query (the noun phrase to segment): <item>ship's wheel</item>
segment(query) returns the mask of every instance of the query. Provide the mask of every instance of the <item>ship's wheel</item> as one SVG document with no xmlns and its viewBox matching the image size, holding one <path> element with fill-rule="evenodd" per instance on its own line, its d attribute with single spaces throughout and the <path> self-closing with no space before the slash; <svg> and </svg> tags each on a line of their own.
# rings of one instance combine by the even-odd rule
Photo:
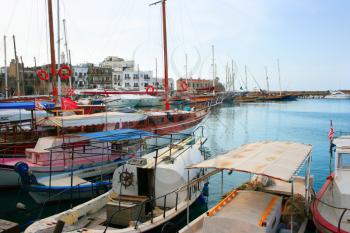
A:
<svg viewBox="0 0 350 233">
<path fill-rule="evenodd" d="M 133 184 L 133 174 L 132 172 L 128 172 L 127 169 L 126 170 L 120 173 L 120 178 L 119 176 L 120 182 L 120 183 L 126 187 L 128 187 Z"/>
</svg>

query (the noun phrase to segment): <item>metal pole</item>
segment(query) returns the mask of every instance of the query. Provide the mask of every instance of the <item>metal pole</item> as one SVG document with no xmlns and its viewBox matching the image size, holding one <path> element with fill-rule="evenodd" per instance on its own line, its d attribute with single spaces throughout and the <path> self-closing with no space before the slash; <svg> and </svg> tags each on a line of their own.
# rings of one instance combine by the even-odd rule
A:
<svg viewBox="0 0 350 233">
<path fill-rule="evenodd" d="M 190 191 L 189 180 L 190 172 L 188 168 L 187 181 L 187 195 L 188 193 L 187 198 L 187 225 L 188 225 L 190 221 L 189 204 L 190 198 L 189 200 L 190 195 Z"/>
<path fill-rule="evenodd" d="M 269 93 L 269 81 L 267 67 L 266 65 L 265 67 L 266 80 L 267 88 L 267 93 Z"/>
<path fill-rule="evenodd" d="M 166 0 L 162 0 L 162 9 L 163 27 L 163 37 L 164 55 L 164 81 L 165 99 L 165 105 L 167 111 L 168 109 L 169 111 L 170 107 L 168 100 L 168 66 L 167 47 L 167 39 L 166 20 Z"/>
<path fill-rule="evenodd" d="M 187 75 L 188 77 L 187 68 L 188 68 L 187 65 L 188 60 L 187 59 L 187 53 L 185 53 L 185 78 L 187 82 Z"/>
<path fill-rule="evenodd" d="M 70 201 L 71 201 L 70 203 L 72 209 L 73 205 L 72 207 L 73 192 L 73 178 L 74 162 L 74 147 L 73 145 L 72 151 L 71 166 L 71 184 L 70 197 Z"/>
<path fill-rule="evenodd" d="M 14 52 L 15 54 L 16 70 L 16 76 L 17 92 L 17 96 L 20 96 L 21 92 L 20 91 L 19 73 L 18 60 L 16 48 L 15 37 L 15 35 L 13 35 Z"/>
<path fill-rule="evenodd" d="M 25 95 L 25 91 L 24 86 L 25 86 L 24 77 L 24 65 L 23 60 L 21 55 L 20 57 L 22 65 L 22 71 L 21 80 L 20 78 L 22 85 L 22 90 L 21 91 L 23 95 Z"/>
<path fill-rule="evenodd" d="M 235 74 L 233 68 L 233 60 L 231 60 L 231 70 L 232 74 L 231 72 L 232 78 L 232 83 L 233 93 L 235 90 Z"/>
<path fill-rule="evenodd" d="M 58 54 L 57 61 L 58 69 L 60 69 L 60 0 L 57 0 L 57 44 L 57 56 Z M 58 88 L 57 86 L 58 92 L 58 103 L 61 103 L 61 94 L 62 96 L 61 89 L 61 80 L 57 75 L 57 80 Z"/>
<path fill-rule="evenodd" d="M 158 91 L 158 78 L 157 71 L 158 73 L 157 66 L 157 58 L 155 58 L 155 71 L 156 81 L 155 86 L 156 84 L 156 88 Z"/>
<path fill-rule="evenodd" d="M 214 45 L 212 45 L 212 65 L 213 81 L 213 95 L 215 95 L 215 65 L 214 50 Z"/>
<path fill-rule="evenodd" d="M 7 100 L 8 96 L 8 79 L 7 66 L 7 62 L 6 47 L 6 37 L 4 34 L 4 57 L 5 67 L 4 65 L 5 69 L 5 97 Z"/>
<path fill-rule="evenodd" d="M 282 94 L 281 87 L 281 83 L 280 70 L 279 59 L 277 59 L 278 71 L 279 83 L 280 97 Z"/>
<path fill-rule="evenodd" d="M 245 81 L 246 91 L 248 91 L 248 78 L 247 71 L 247 67 L 245 64 Z"/>
<path fill-rule="evenodd" d="M 67 60 L 67 64 L 70 64 L 69 54 L 68 45 L 67 38 L 66 25 L 66 21 L 67 20 L 63 19 L 63 27 L 64 31 L 65 43 L 66 54 Z M 72 88 L 72 86 L 71 75 L 69 78 L 69 87 Z"/>
</svg>

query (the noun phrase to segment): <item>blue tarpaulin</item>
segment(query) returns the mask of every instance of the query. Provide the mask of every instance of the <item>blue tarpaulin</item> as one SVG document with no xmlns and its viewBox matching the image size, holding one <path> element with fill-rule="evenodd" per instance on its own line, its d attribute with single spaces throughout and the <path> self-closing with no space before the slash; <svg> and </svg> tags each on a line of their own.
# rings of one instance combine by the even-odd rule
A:
<svg viewBox="0 0 350 233">
<path fill-rule="evenodd" d="M 26 109 L 31 110 L 35 109 L 35 103 L 33 102 L 2 102 L 4 103 L 0 103 L 0 110 L 16 109 Z M 51 109 L 55 107 L 55 104 L 50 102 L 46 102 L 40 101 L 41 105 L 42 105 L 47 109 Z"/>
<path fill-rule="evenodd" d="M 153 137 L 157 135 L 150 132 L 145 131 L 136 129 L 119 129 L 117 130 L 113 130 L 98 132 L 82 134 L 79 135 L 87 138 L 105 142 L 126 140 L 137 139 L 148 137 Z"/>
</svg>

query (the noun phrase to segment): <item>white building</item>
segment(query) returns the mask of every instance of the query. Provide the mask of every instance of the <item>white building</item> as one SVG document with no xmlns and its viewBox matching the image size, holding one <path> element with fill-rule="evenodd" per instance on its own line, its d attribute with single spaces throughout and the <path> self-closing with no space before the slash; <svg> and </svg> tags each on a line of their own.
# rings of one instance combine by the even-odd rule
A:
<svg viewBox="0 0 350 233">
<path fill-rule="evenodd" d="M 100 67 L 107 68 L 111 68 L 116 71 L 130 70 L 134 70 L 134 61 L 132 60 L 125 60 L 122 58 L 121 58 L 114 56 L 109 56 L 103 60 L 100 64 Z"/>
<path fill-rule="evenodd" d="M 94 65 L 90 63 L 85 63 L 87 64 L 82 64 L 73 67 L 73 75 L 74 85 L 75 87 L 80 89 L 83 88 L 87 88 L 88 86 L 88 78 L 87 80 L 88 74 L 88 70 L 89 66 Z"/>
<path fill-rule="evenodd" d="M 153 72 L 151 71 L 141 71 L 129 70 L 125 70 L 123 71 L 113 71 L 113 75 L 112 77 L 113 83 L 113 87 L 116 89 L 120 89 L 141 90 L 145 90 L 147 86 L 151 85 L 152 86 L 156 88 L 157 87 L 160 89 L 164 89 L 164 83 L 162 78 L 157 79 L 153 77 Z M 173 79 L 169 79 L 169 89 L 173 89 L 174 85 Z"/>
</svg>

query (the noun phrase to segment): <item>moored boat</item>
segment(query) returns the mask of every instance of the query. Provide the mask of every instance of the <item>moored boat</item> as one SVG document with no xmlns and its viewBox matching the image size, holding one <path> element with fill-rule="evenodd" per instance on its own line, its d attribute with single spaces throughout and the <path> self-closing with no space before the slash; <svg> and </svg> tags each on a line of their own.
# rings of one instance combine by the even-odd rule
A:
<svg viewBox="0 0 350 233">
<path fill-rule="evenodd" d="M 340 91 L 331 91 L 330 94 L 325 96 L 324 98 L 327 99 L 350 99 L 350 94 L 345 94 L 344 92 Z"/>
<path fill-rule="evenodd" d="M 132 151 L 137 151 L 139 145 L 134 145 L 133 141 L 142 139 L 154 136 L 154 134 L 140 130 L 130 129 L 115 130 L 99 132 L 97 135 L 93 133 L 92 134 L 68 135 L 45 137 L 39 139 L 35 148 L 26 148 L 26 158 L 2 158 L 0 165 L 0 175 L 5 178 L 0 180 L 0 188 L 15 187 L 21 183 L 18 174 L 14 171 L 15 165 L 19 162 L 24 162 L 28 164 L 29 168 L 36 177 L 41 177 L 73 170 L 78 169 L 89 168 L 101 165 L 122 159 L 125 154 L 123 148 L 128 151 L 127 156 L 134 156 Z M 106 148 L 119 148 L 111 150 Z M 128 140 L 128 144 L 124 142 Z"/>
<path fill-rule="evenodd" d="M 175 144 L 171 144 L 167 147 L 156 151 L 141 158 L 136 158 L 129 161 L 114 172 L 113 181 L 113 187 L 111 191 L 83 204 L 66 211 L 44 219 L 37 221 L 27 228 L 25 232 L 29 233 L 48 231 L 52 231 L 56 226 L 57 221 L 62 221 L 66 224 L 62 231 L 80 232 L 82 230 L 94 232 L 151 232 L 156 228 L 171 220 L 185 211 L 193 203 L 200 197 L 201 191 L 201 186 L 191 185 L 188 181 L 195 179 L 203 172 L 199 169 L 186 172 L 185 167 L 204 160 L 200 150 L 203 140 L 200 138 L 189 137 Z"/>
<path fill-rule="evenodd" d="M 183 233 L 209 233 L 213 232 L 222 233 L 240 233 L 263 232 L 269 233 L 284 232 L 296 232 L 300 233 L 304 232 L 308 221 L 306 214 L 309 206 L 311 186 L 310 172 L 311 150 L 311 145 L 291 142 L 273 141 L 264 141 L 245 145 L 237 149 L 216 157 L 191 166 L 194 169 L 214 169 L 213 174 L 224 170 L 244 172 L 257 175 L 249 182 L 230 192 L 217 204 L 211 209 L 193 221 L 188 223 L 180 232 Z M 305 169 L 305 177 L 301 177 L 296 175 L 305 161 L 307 165 Z"/>
<path fill-rule="evenodd" d="M 326 180 L 322 188 L 317 194 L 312 206 L 313 220 L 318 230 L 323 233 L 332 233 L 339 232 L 341 233 L 350 232 L 350 211 L 349 213 L 350 205 L 350 191 L 349 187 L 350 177 L 350 136 L 342 136 L 334 139 L 335 151 L 335 158 L 334 171 Z"/>
</svg>

